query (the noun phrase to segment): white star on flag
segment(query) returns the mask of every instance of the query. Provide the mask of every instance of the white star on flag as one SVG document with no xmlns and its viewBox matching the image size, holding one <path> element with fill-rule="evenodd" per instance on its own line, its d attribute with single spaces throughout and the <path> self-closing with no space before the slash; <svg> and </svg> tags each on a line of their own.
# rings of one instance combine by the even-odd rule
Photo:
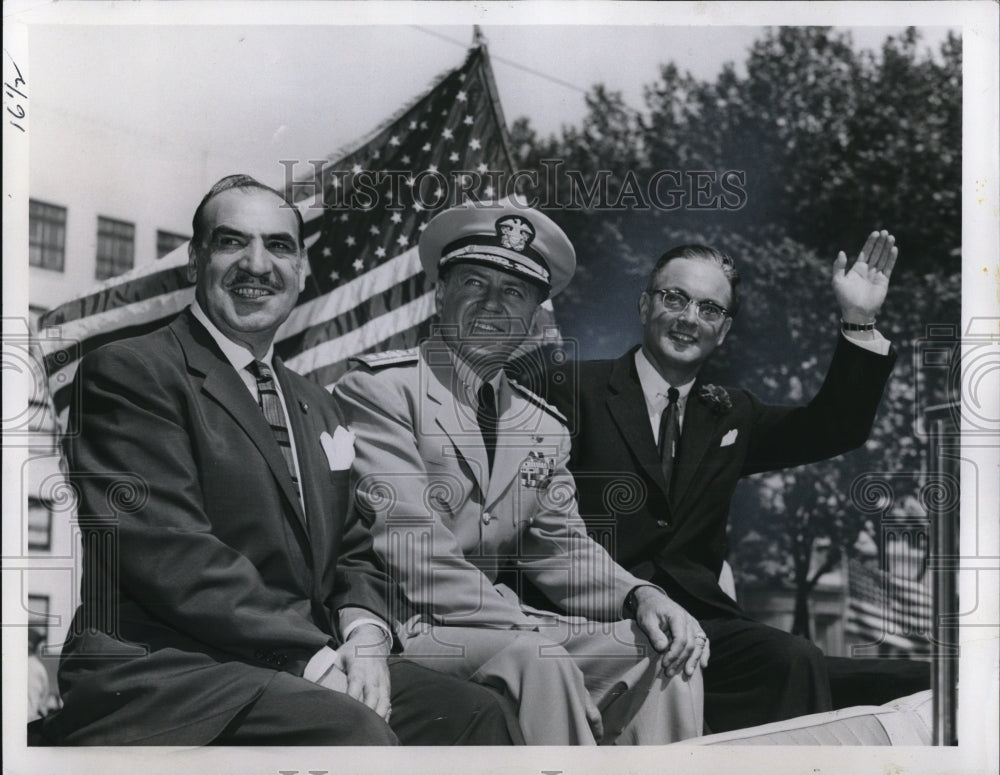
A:
<svg viewBox="0 0 1000 775">
<path fill-rule="evenodd" d="M 481 162 L 476 168 L 477 172 L 481 174 L 485 174 L 488 170 L 488 166 L 484 163 Z"/>
<path fill-rule="evenodd" d="M 361 272 L 364 267 L 364 262 L 359 258 L 354 261 L 352 265 L 357 272 Z"/>
<path fill-rule="evenodd" d="M 463 121 L 463 124 L 470 126 L 474 123 L 474 120 L 472 115 L 466 115 Z"/>
<path fill-rule="evenodd" d="M 409 243 L 409 241 L 405 235 L 400 235 L 396 241 L 401 247 L 406 247 Z"/>
<path fill-rule="evenodd" d="M 449 140 L 453 138 L 453 132 L 449 128 L 445 128 L 442 133 L 442 137 Z"/>
<path fill-rule="evenodd" d="M 356 175 L 360 173 L 362 171 L 362 167 L 360 166 L 361 165 L 356 163 L 352 166 L 351 170 L 352 174 Z"/>
<path fill-rule="evenodd" d="M 380 246 L 375 251 L 376 257 L 380 258 L 384 258 L 387 253 L 385 248 Z"/>
<path fill-rule="evenodd" d="M 475 138 L 472 138 L 469 144 L 470 149 L 474 150 L 478 150 L 481 148 L 481 144 L 479 140 Z"/>
<path fill-rule="evenodd" d="M 449 161 L 453 163 L 458 162 L 460 157 L 458 153 L 453 151 L 449 156 Z"/>
<path fill-rule="evenodd" d="M 348 236 L 345 241 L 348 246 L 355 246 L 356 242 L 356 238 L 352 236 Z"/>
<path fill-rule="evenodd" d="M 456 100 L 459 102 L 467 102 L 467 93 L 463 90 L 459 90 L 456 95 Z"/>
<path fill-rule="evenodd" d="M 402 215 L 398 212 L 394 212 L 390 217 L 390 221 L 397 224 L 402 222 Z"/>
<path fill-rule="evenodd" d="M 426 153 L 426 152 L 430 152 L 430 151 L 432 147 L 430 143 L 426 143 L 422 146 L 421 150 Z"/>
<path fill-rule="evenodd" d="M 400 145 L 400 141 L 398 137 L 399 136 L 394 135 L 388 140 L 389 144 L 395 147 L 399 146 Z"/>
</svg>

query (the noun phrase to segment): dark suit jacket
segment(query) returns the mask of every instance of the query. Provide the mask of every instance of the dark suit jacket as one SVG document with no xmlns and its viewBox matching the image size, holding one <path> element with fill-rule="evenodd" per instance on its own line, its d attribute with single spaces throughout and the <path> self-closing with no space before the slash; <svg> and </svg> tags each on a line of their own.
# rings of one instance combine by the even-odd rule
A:
<svg viewBox="0 0 1000 775">
<path fill-rule="evenodd" d="M 79 512 L 84 544 L 82 601 L 65 644 L 59 675 L 65 705 L 48 732 L 64 742 L 94 744 L 202 744 L 214 738 L 240 709 L 256 698 L 279 669 L 300 676 L 310 657 L 336 635 L 336 610 L 348 605 L 365 607 L 385 618 L 385 578 L 375 566 L 368 531 L 353 515 L 347 470 L 331 472 L 319 438 L 324 429 L 332 435 L 342 418 L 331 396 L 321 387 L 275 363 L 297 449 L 308 524 L 277 443 L 253 397 L 205 329 L 186 311 L 168 326 L 144 336 L 102 347 L 82 360 L 72 412 L 77 416 L 81 433 L 65 441 L 72 484 L 79 493 Z"/>
<path fill-rule="evenodd" d="M 739 478 L 749 474 L 800 465 L 837 455 L 865 443 L 896 355 L 879 356 L 847 342 L 841 337 L 823 387 L 808 405 L 793 407 L 765 405 L 745 389 L 727 389 L 732 407 L 720 413 L 698 398 L 701 383 L 696 382 L 686 404 L 671 506 L 634 362 L 635 348 L 617 360 L 566 364 L 549 373 L 549 397 L 569 419 L 573 445 L 570 467 L 576 479 L 582 517 L 628 571 L 661 586 L 697 618 L 746 615 L 719 587 L 718 579 L 725 552 L 726 526 L 730 501 Z"/>
</svg>

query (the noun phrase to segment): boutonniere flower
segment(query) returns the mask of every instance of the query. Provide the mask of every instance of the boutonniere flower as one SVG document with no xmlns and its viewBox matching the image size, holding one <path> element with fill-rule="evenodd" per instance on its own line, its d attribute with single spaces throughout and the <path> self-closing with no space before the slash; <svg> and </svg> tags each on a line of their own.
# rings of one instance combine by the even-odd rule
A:
<svg viewBox="0 0 1000 775">
<path fill-rule="evenodd" d="M 705 384 L 700 387 L 698 395 L 699 400 L 709 408 L 716 414 L 721 415 L 729 412 L 732 408 L 731 398 L 726 390 L 720 386 L 709 384 Z"/>
</svg>

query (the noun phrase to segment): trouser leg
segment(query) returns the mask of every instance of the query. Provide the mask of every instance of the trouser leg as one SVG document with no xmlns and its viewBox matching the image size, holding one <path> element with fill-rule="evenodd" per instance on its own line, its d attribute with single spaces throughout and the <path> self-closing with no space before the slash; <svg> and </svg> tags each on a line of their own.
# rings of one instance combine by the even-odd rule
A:
<svg viewBox="0 0 1000 775">
<path fill-rule="evenodd" d="M 681 676 L 667 677 L 660 666 L 659 654 L 653 650 L 644 634 L 633 621 L 603 622 L 574 622 L 566 624 L 564 646 L 583 673 L 591 695 L 601 711 L 604 724 L 603 744 L 667 744 L 702 734 L 703 698 L 702 676 L 699 668 L 688 681 Z"/>
<path fill-rule="evenodd" d="M 530 745 L 578 745 L 595 743 L 585 712 L 584 697 L 587 690 L 581 673 L 571 658 L 538 633 L 529 631 L 427 626 L 404 640 L 404 651 L 407 659 L 452 676 L 493 687 L 507 695 L 516 707 L 518 726 L 525 742 Z"/>
<path fill-rule="evenodd" d="M 391 695 L 392 711 L 390 725 L 403 745 L 510 745 L 515 742 L 510 731 L 500 696 L 486 687 L 441 673 L 402 659 L 390 658 Z"/>
<path fill-rule="evenodd" d="M 345 694 L 333 691 L 287 673 L 277 672 L 261 695 L 237 715 L 211 745 L 248 745 L 265 746 L 298 745 L 328 746 L 337 745 L 396 745 L 397 739 L 390 726 L 373 711 Z"/>
<path fill-rule="evenodd" d="M 711 659 L 704 673 L 706 727 L 713 733 L 748 727 L 831 709 L 831 692 L 822 652 L 808 640 L 751 620 L 739 619 L 714 619 L 699 622 L 710 639 Z"/>
</svg>

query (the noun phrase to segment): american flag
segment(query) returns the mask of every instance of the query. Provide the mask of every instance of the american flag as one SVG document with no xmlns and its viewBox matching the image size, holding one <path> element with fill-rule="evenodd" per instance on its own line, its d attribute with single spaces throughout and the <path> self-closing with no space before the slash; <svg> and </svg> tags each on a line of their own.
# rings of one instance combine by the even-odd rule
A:
<svg viewBox="0 0 1000 775">
<path fill-rule="evenodd" d="M 288 366 L 329 388 L 346 369 L 348 357 L 362 353 L 414 346 L 429 330 L 434 310 L 433 292 L 422 271 L 416 248 L 421 233 L 435 213 L 471 196 L 488 201 L 506 195 L 513 171 L 506 128 L 484 44 L 471 48 L 463 65 L 441 76 L 431 88 L 347 153 L 312 166 L 309 177 L 289 186 L 287 193 L 303 213 L 309 268 L 307 285 L 292 313 L 277 334 L 274 348 Z M 64 427 L 71 385 L 80 357 L 108 341 L 144 333 L 163 325 L 193 300 L 193 287 L 186 277 L 187 249 L 186 243 L 155 263 L 120 275 L 46 313 L 39 321 L 39 339 L 56 413 Z M 546 315 L 539 315 L 536 334 L 555 332 L 549 307 Z"/>
<path fill-rule="evenodd" d="M 912 654 L 929 653 L 929 638 L 931 634 L 932 598 L 926 580 L 913 580 L 873 567 L 852 557 L 848 562 L 848 608 L 845 626 L 846 632 L 864 638 L 866 643 L 883 645 Z"/>
</svg>

